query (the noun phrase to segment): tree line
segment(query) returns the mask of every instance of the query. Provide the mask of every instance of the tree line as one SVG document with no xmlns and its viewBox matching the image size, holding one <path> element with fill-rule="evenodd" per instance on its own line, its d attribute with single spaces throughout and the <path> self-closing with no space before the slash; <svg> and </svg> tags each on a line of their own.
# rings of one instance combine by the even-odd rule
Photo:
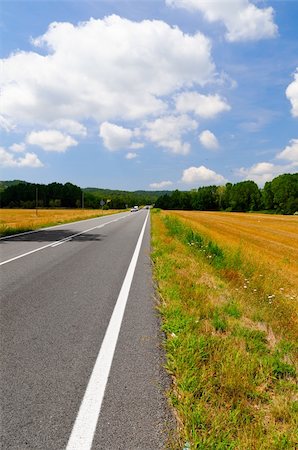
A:
<svg viewBox="0 0 298 450">
<path fill-rule="evenodd" d="M 82 193 L 81 188 L 69 182 L 64 184 L 54 182 L 48 185 L 23 182 L 9 185 L 1 192 L 1 207 L 16 208 L 35 208 L 36 206 L 41 208 L 56 207 L 68 207 L 75 208 L 81 206 Z"/>
<path fill-rule="evenodd" d="M 153 204 L 162 193 L 163 195 L 165 191 L 158 191 L 154 192 L 138 191 L 132 192 L 116 190 L 116 191 L 104 189 L 90 188 L 81 189 L 80 187 L 68 182 L 64 184 L 55 182 L 47 185 L 41 184 L 28 183 L 23 181 L 16 180 L 10 181 L 0 182 L 0 203 L 2 208 L 35 208 L 36 206 L 40 208 L 88 208 L 95 209 L 99 208 L 108 209 L 123 209 L 137 205 Z"/>
<path fill-rule="evenodd" d="M 294 214 L 298 209 L 298 173 L 295 174 L 287 174 L 281 175 L 266 183 L 263 189 L 260 189 L 254 181 L 245 181 L 234 184 L 228 183 L 224 186 L 211 186 L 194 189 L 188 192 L 184 192 L 177 190 L 171 193 L 160 196 L 154 206 L 164 209 L 217 211 L 236 211 L 240 212 L 257 211 L 267 211 L 272 213 L 289 214 Z"/>
<path fill-rule="evenodd" d="M 47 185 L 22 182 L 18 180 L 9 182 L 0 182 L 0 201 L 1 207 L 10 208 L 49 208 L 54 207 L 69 208 L 86 208 L 123 209 L 137 205 L 155 204 L 155 206 L 164 209 L 227 211 L 238 211 L 242 212 L 253 211 L 265 211 L 284 214 L 294 214 L 298 209 L 298 173 L 281 175 L 266 183 L 263 189 L 260 189 L 254 181 L 245 181 L 234 184 L 228 183 L 224 186 L 215 186 L 201 187 L 187 192 L 176 190 L 172 192 L 162 191 L 138 191 L 134 192 L 93 188 L 87 188 L 83 189 L 69 182 L 64 184 L 54 182 Z"/>
</svg>

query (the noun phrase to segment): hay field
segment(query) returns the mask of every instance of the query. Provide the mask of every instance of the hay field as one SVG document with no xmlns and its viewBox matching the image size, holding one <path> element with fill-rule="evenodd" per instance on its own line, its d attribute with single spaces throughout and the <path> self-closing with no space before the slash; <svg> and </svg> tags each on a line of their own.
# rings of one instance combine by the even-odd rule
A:
<svg viewBox="0 0 298 450">
<path fill-rule="evenodd" d="M 82 209 L 39 209 L 36 213 L 36 209 L 0 209 L 0 235 L 5 235 L 14 234 L 18 232 L 27 231 L 36 229 L 52 225 L 60 224 L 74 221 L 114 214 L 121 211 L 119 210 L 104 210 L 106 211 L 90 209 L 80 210 Z"/>
<path fill-rule="evenodd" d="M 233 213 L 190 211 L 171 211 L 170 214 L 177 216 L 199 232 L 209 237 L 219 245 L 230 251 L 239 251 L 247 260 L 251 265 L 262 267 L 263 271 L 275 273 L 278 277 L 280 281 L 284 280 L 288 286 L 291 285 L 298 295 L 298 216 L 285 216 L 261 214 Z"/>
<path fill-rule="evenodd" d="M 165 346 L 167 357 L 166 367 L 173 380 L 168 395 L 178 419 L 178 436 L 173 438 L 170 448 L 179 450 L 189 443 L 191 448 L 203 449 L 268 450 L 297 449 L 298 407 L 297 374 L 298 368 L 298 218 L 272 215 L 204 212 L 168 211 L 152 210 L 152 257 L 154 264 L 154 274 L 160 296 L 159 310 L 162 318 L 162 328 L 166 335 Z"/>
</svg>

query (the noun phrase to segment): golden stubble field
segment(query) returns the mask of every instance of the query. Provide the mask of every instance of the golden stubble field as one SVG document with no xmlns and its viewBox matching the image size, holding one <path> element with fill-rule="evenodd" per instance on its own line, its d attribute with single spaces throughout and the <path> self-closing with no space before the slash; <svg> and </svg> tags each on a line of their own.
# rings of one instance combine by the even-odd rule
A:
<svg viewBox="0 0 298 450">
<path fill-rule="evenodd" d="M 166 367 L 173 380 L 168 395 L 178 418 L 179 430 L 170 447 L 179 450 L 189 441 L 190 448 L 250 450 L 290 450 L 297 448 L 298 402 L 297 390 L 298 352 L 298 218 L 294 216 L 208 212 L 168 211 L 152 210 L 152 257 L 154 264 L 154 273 L 159 293 L 159 309 L 162 319 L 162 327 L 166 335 L 165 344 L 167 356 Z"/>
<path fill-rule="evenodd" d="M 90 209 L 38 209 L 36 213 L 35 209 L 0 209 L 0 233 L 4 233 L 8 229 L 15 231 L 30 230 L 37 229 L 45 226 L 63 223 L 108 215 L 120 212 L 120 210 L 104 210 L 106 211 Z"/>
<path fill-rule="evenodd" d="M 285 280 L 286 283 L 291 285 L 298 295 L 298 216 L 286 216 L 259 214 L 235 213 L 188 211 L 171 211 L 170 214 L 177 216 L 199 232 L 209 237 L 222 247 L 235 252 L 238 249 L 251 264 L 261 267 L 265 270 L 276 274 L 280 280 Z"/>
</svg>

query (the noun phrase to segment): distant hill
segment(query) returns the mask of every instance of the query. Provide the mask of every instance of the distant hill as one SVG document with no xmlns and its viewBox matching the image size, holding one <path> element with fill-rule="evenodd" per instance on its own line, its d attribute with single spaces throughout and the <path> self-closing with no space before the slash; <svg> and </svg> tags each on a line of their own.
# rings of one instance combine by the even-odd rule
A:
<svg viewBox="0 0 298 450">
<path fill-rule="evenodd" d="M 96 188 L 92 187 L 88 187 L 81 190 L 85 193 L 86 205 L 89 204 L 90 206 L 94 205 L 93 208 L 97 204 L 99 200 L 103 199 L 104 201 L 108 202 L 110 207 L 115 208 L 122 208 L 126 206 L 126 205 L 130 207 L 134 205 L 139 205 L 154 204 L 160 196 L 171 192 L 169 191 L 147 191 L 143 190 L 131 191 L 117 190 Z M 92 201 L 90 197 L 94 198 Z"/>
<path fill-rule="evenodd" d="M 26 181 L 20 180 L 10 180 L 12 181 L 8 180 L 10 181 L 0 181 L 0 191 L 2 191 L 6 188 L 11 186 L 16 185 L 20 183 L 26 183 Z"/>
<path fill-rule="evenodd" d="M 155 198 L 159 197 L 160 195 L 164 195 L 171 192 L 172 191 L 165 191 L 167 190 L 159 191 L 151 191 L 141 190 L 131 191 L 119 190 L 107 189 L 91 187 L 86 187 L 88 188 L 82 188 L 83 192 L 88 192 L 96 195 L 105 197 L 108 195 L 133 195 L 146 196 L 150 197 Z"/>
</svg>

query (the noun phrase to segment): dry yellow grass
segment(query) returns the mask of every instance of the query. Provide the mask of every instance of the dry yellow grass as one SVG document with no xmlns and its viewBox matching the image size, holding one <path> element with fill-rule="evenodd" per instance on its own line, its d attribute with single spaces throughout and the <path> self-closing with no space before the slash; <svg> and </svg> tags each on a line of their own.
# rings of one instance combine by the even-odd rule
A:
<svg viewBox="0 0 298 450">
<path fill-rule="evenodd" d="M 19 230 L 41 228 L 50 224 L 57 224 L 107 215 L 119 212 L 118 210 L 109 210 L 101 211 L 103 210 L 86 209 L 82 210 L 78 209 L 39 209 L 36 214 L 36 209 L 0 209 L 0 233 L 2 233 L 8 229 L 12 229 L 16 232 Z"/>
</svg>

